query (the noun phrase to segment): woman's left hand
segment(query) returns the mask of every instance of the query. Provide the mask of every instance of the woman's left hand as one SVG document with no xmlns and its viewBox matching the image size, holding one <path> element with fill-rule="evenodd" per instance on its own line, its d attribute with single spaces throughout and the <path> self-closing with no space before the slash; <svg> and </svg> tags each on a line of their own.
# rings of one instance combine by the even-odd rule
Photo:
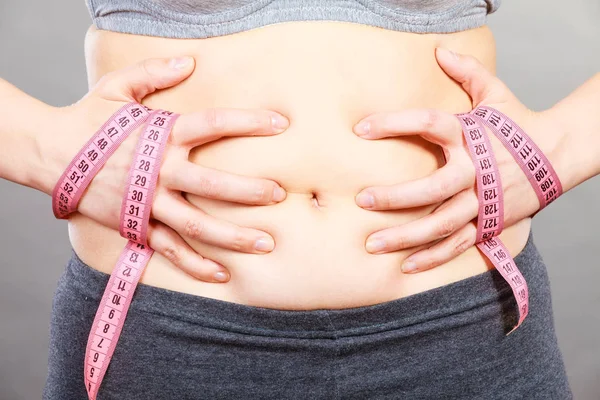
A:
<svg viewBox="0 0 600 400">
<path fill-rule="evenodd" d="M 381 254 L 421 246 L 427 247 L 417 251 L 404 261 L 402 268 L 403 272 L 420 272 L 443 264 L 453 259 L 475 244 L 478 203 L 475 181 L 475 169 L 464 140 L 462 128 L 457 118 L 452 114 L 432 109 L 409 109 L 398 112 L 373 114 L 360 121 L 354 128 L 355 133 L 364 139 L 379 139 L 385 137 L 419 135 L 443 148 L 448 163 L 427 177 L 390 186 L 375 186 L 364 189 L 357 195 L 356 203 L 366 210 L 395 210 L 442 203 L 431 214 L 403 225 L 375 232 L 367 238 L 366 247 L 370 253 Z M 543 113 L 536 113 L 526 108 L 499 79 L 486 70 L 482 64 L 471 56 L 458 55 L 447 50 L 438 48 L 435 54 L 439 64 L 446 74 L 458 82 L 471 97 L 474 108 L 481 105 L 491 106 L 508 115 L 523 128 L 550 159 L 558 141 L 552 131 L 552 122 Z M 499 168 L 504 192 L 505 228 L 535 213 L 539 208 L 538 200 L 527 179 L 512 157 L 494 136 L 489 134 Z"/>
</svg>

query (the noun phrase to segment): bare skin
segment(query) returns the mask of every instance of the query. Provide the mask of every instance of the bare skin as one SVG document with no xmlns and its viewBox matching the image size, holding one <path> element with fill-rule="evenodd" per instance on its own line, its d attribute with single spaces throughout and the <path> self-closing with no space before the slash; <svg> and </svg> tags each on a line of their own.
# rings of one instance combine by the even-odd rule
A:
<svg viewBox="0 0 600 400">
<path fill-rule="evenodd" d="M 494 75 L 494 41 L 487 27 L 449 35 L 416 35 L 345 23 L 301 22 L 274 25 L 239 34 L 203 40 L 175 40 L 117 34 L 90 29 L 86 46 L 91 91 L 75 105 L 58 108 L 39 102 L 0 78 L 0 177 L 50 194 L 63 169 L 100 124 L 125 102 L 136 101 L 181 113 L 164 156 L 153 207 L 149 243 L 156 250 L 142 283 L 243 304 L 289 309 L 338 308 L 365 305 L 395 299 L 472 276 L 492 268 L 472 246 L 477 205 L 472 170 L 454 114 L 480 104 L 495 106 L 518 122 L 551 160 L 566 191 L 600 173 L 600 113 L 600 72 L 550 109 L 536 113 L 526 108 Z M 71 241 L 79 256 L 94 268 L 109 274 L 125 242 L 116 231 L 123 188 L 136 135 L 131 135 L 93 180 L 70 224 Z M 513 257 L 521 251 L 530 228 L 530 216 L 540 207 L 526 178 L 500 144 L 494 142 L 505 194 L 506 229 L 501 236 Z M 373 195 L 373 205 L 365 201 L 365 194 Z M 448 161 L 442 169 L 442 147 Z M 463 55 L 443 52 L 445 47 Z"/>
<path fill-rule="evenodd" d="M 352 132 L 355 123 L 372 113 L 418 107 L 436 108 L 453 113 L 471 110 L 471 102 L 465 91 L 441 70 L 435 59 L 435 47 L 442 46 L 476 57 L 493 72 L 495 60 L 493 36 L 486 27 L 450 35 L 416 35 L 351 24 L 327 22 L 279 24 L 233 35 L 201 40 L 179 40 L 134 36 L 90 29 L 85 42 L 90 86 L 107 73 L 150 57 L 193 56 L 197 62 L 195 72 L 180 85 L 143 99 L 148 106 L 186 113 L 214 107 L 255 108 L 274 110 L 290 118 L 290 127 L 278 136 L 224 139 L 193 149 L 190 159 L 199 165 L 250 177 L 274 180 L 288 193 L 284 201 L 269 206 L 251 206 L 188 195 L 187 199 L 205 213 L 237 225 L 267 232 L 276 241 L 274 250 L 265 254 L 248 254 L 205 243 L 203 239 L 211 230 L 198 220 L 188 220 L 181 228 L 181 235 L 199 254 L 226 267 L 232 277 L 229 282 L 219 284 L 197 281 L 157 254 L 151 261 L 141 281 L 146 284 L 243 304 L 284 309 L 340 308 L 367 305 L 399 298 L 482 273 L 492 268 L 474 247 L 437 269 L 414 275 L 403 274 L 399 266 L 416 248 L 383 254 L 368 254 L 364 242 L 371 233 L 416 220 L 432 212 L 434 205 L 409 209 L 382 212 L 360 209 L 354 198 L 364 188 L 375 185 L 390 185 L 426 176 L 444 164 L 440 148 L 414 136 L 367 142 Z M 70 239 L 78 255 L 92 267 L 109 274 L 125 241 L 116 232 L 80 215 L 70 220 Z M 524 247 L 531 222 L 526 218 L 503 233 L 502 238 L 514 256 Z"/>
</svg>

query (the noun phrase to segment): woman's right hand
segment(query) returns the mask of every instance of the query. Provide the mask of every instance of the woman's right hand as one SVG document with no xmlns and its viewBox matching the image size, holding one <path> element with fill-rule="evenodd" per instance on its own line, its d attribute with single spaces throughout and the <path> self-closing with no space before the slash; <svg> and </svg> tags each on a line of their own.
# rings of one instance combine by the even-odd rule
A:
<svg viewBox="0 0 600 400">
<path fill-rule="evenodd" d="M 188 160 L 190 150 L 194 147 L 228 136 L 266 136 L 282 133 L 289 124 L 288 120 L 276 112 L 265 110 L 226 109 L 222 108 L 181 115 L 175 123 L 165 150 L 152 209 L 148 235 L 148 245 L 185 272 L 203 281 L 224 282 L 229 281 L 229 274 L 225 267 L 199 255 L 186 243 L 186 239 L 201 241 L 216 246 L 242 252 L 259 254 L 270 252 L 274 247 L 274 240 L 268 233 L 235 225 L 212 217 L 188 202 L 182 192 L 220 200 L 255 205 L 269 205 L 285 200 L 286 193 L 275 181 L 244 177 L 196 165 Z M 176 59 L 149 59 L 131 67 L 106 74 L 83 99 L 72 105 L 58 110 L 58 118 L 50 124 L 55 132 L 41 136 L 39 146 L 53 177 L 45 189 L 49 194 L 63 171 L 78 151 L 100 126 L 119 108 L 132 101 L 138 102 L 154 91 L 175 86 L 187 78 L 194 70 L 194 60 L 190 56 Z M 131 134 L 120 146 L 88 187 L 79 204 L 78 212 L 110 228 L 118 230 L 121 204 L 138 134 Z"/>
</svg>

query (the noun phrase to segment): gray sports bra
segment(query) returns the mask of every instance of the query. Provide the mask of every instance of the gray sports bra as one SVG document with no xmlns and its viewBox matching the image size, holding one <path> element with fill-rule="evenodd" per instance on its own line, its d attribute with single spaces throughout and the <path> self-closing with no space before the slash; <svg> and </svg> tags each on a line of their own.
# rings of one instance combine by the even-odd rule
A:
<svg viewBox="0 0 600 400">
<path fill-rule="evenodd" d="M 487 14 L 493 12 L 499 7 L 501 0 L 87 0 L 89 10 L 95 25 L 99 29 L 143 35 L 177 38 L 204 38 L 225 35 L 285 21 L 329 20 L 365 24 L 392 30 L 419 33 L 451 33 L 477 27 L 485 24 Z"/>
</svg>

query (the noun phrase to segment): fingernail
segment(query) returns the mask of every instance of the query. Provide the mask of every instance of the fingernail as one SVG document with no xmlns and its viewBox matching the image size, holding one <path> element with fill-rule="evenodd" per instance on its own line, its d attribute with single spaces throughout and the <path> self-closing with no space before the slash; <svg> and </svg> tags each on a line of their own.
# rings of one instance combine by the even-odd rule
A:
<svg viewBox="0 0 600 400">
<path fill-rule="evenodd" d="M 360 136 L 368 136 L 370 132 L 371 128 L 371 123 L 368 121 L 363 121 L 355 126 L 355 133 Z"/>
<path fill-rule="evenodd" d="M 402 272 L 407 273 L 415 272 L 416 270 L 416 264 L 414 261 L 410 260 L 406 260 L 403 264 L 401 268 Z"/>
<path fill-rule="evenodd" d="M 228 281 L 229 278 L 228 273 L 227 273 L 223 271 L 219 271 L 214 274 L 214 279 L 221 282 L 225 282 Z"/>
<path fill-rule="evenodd" d="M 276 114 L 271 116 L 271 123 L 272 127 L 275 131 L 280 132 L 284 130 L 289 126 L 289 122 L 288 119 L 280 115 Z"/>
<path fill-rule="evenodd" d="M 259 238 L 255 243 L 255 247 L 254 245 L 255 250 L 263 252 L 268 252 L 273 250 L 274 246 L 274 242 L 269 238 Z"/>
<path fill-rule="evenodd" d="M 368 239 L 366 244 L 366 248 L 368 252 L 373 253 L 383 250 L 385 247 L 385 242 L 381 239 L 370 239 L 372 238 Z"/>
<path fill-rule="evenodd" d="M 273 200 L 277 202 L 283 201 L 286 197 L 286 192 L 283 188 L 279 187 L 275 187 L 273 193 Z"/>
<path fill-rule="evenodd" d="M 187 67 L 191 64 L 193 58 L 189 57 L 179 57 L 177 58 L 172 58 L 170 61 L 169 66 L 174 69 L 183 69 Z"/>
<path fill-rule="evenodd" d="M 361 207 L 368 208 L 370 208 L 374 206 L 375 202 L 374 196 L 368 192 L 362 192 L 360 193 L 359 193 L 356 199 L 357 204 Z"/>
</svg>

